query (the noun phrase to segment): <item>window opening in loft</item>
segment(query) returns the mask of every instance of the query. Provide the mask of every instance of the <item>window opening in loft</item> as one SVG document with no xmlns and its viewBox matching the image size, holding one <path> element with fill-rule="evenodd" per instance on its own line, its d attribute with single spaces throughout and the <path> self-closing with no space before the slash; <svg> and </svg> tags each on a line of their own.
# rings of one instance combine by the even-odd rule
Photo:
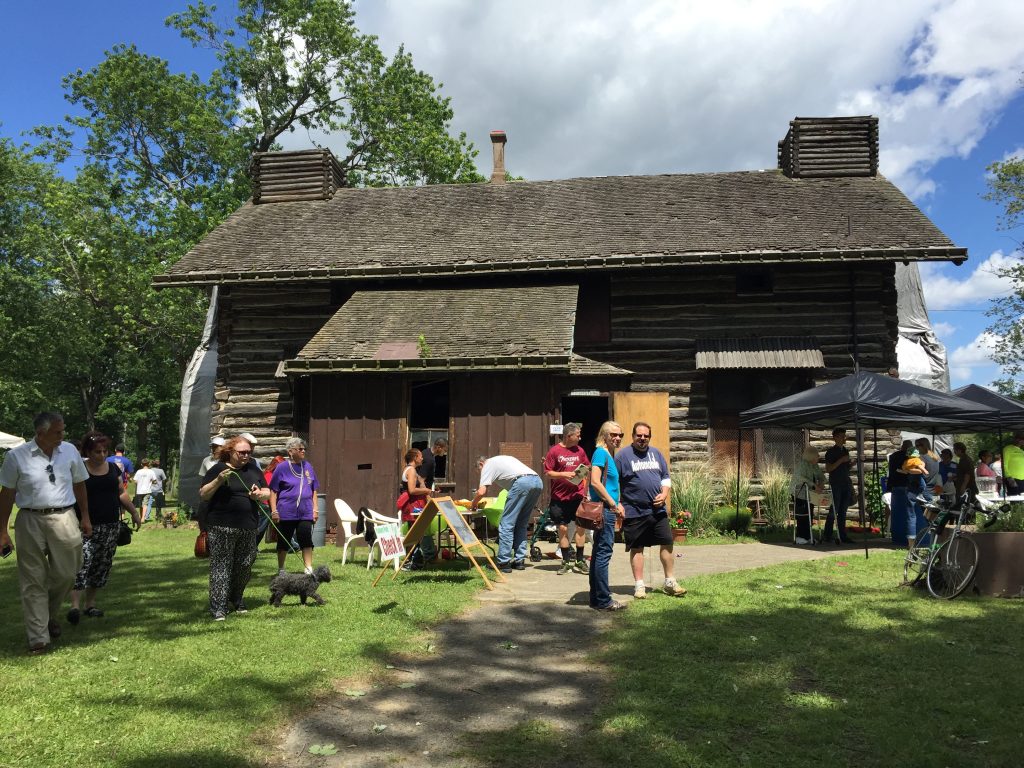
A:
<svg viewBox="0 0 1024 768">
<path fill-rule="evenodd" d="M 774 282 L 772 270 L 765 268 L 743 268 L 736 273 L 736 296 L 749 296 L 770 295 L 774 294 Z"/>
<path fill-rule="evenodd" d="M 449 439 L 448 429 L 450 414 L 450 394 L 449 383 L 446 379 L 441 381 L 415 382 L 411 385 L 409 421 L 410 446 L 425 452 L 430 450 L 438 438 Z M 436 478 L 442 479 L 447 477 L 447 456 L 436 456 L 435 460 L 434 473 Z"/>
</svg>

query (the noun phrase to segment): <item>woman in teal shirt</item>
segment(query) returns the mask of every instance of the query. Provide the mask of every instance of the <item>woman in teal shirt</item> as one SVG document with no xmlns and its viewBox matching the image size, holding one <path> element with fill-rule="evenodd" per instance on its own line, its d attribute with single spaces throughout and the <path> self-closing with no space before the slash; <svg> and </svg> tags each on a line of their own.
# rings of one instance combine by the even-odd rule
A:
<svg viewBox="0 0 1024 768">
<path fill-rule="evenodd" d="M 592 457 L 589 496 L 592 501 L 601 501 L 604 505 L 604 523 L 601 529 L 594 532 L 592 560 L 589 576 L 590 586 L 590 607 L 601 610 L 618 611 L 624 609 L 625 605 L 613 599 L 610 590 L 608 570 L 613 549 L 616 521 L 624 518 L 624 510 L 619 499 L 619 476 L 613 457 L 621 442 L 623 435 L 622 429 L 615 421 L 606 421 L 601 427 L 596 439 L 596 448 Z"/>
</svg>

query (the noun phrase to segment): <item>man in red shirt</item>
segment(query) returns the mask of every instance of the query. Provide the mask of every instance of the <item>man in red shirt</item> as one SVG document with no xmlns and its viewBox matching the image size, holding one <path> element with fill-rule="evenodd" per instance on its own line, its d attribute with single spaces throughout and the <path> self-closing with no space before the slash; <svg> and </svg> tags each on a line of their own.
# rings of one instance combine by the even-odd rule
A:
<svg viewBox="0 0 1024 768">
<path fill-rule="evenodd" d="M 589 568 L 584 557 L 585 530 L 577 526 L 575 536 L 575 557 L 569 545 L 568 524 L 575 521 L 576 512 L 584 497 L 586 471 L 589 461 L 585 451 L 580 445 L 581 425 L 569 422 L 563 426 L 562 440 L 548 451 L 543 464 L 545 475 L 550 479 L 551 497 L 548 517 L 558 527 L 559 545 L 563 562 L 558 574 L 563 575 L 571 571 L 583 574 L 589 573 Z"/>
</svg>

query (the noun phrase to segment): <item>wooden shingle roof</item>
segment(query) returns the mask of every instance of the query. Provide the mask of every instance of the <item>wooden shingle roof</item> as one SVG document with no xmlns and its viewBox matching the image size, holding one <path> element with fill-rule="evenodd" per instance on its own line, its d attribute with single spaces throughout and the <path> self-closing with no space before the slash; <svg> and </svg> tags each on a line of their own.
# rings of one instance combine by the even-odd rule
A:
<svg viewBox="0 0 1024 768">
<path fill-rule="evenodd" d="M 286 373 L 303 373 L 361 371 L 505 369 L 549 369 L 569 371 L 576 309 L 577 285 L 555 285 L 512 288 L 358 291 L 337 311 L 298 354 L 284 365 Z"/>
<path fill-rule="evenodd" d="M 207 284 L 240 281 L 409 277 L 470 273 L 572 270 L 640 265 L 839 260 L 961 260 L 967 257 L 921 211 L 884 177 L 793 179 L 774 171 L 588 178 L 503 184 L 440 185 L 410 188 L 341 189 L 329 200 L 244 205 L 155 281 L 156 285 Z"/>
<path fill-rule="evenodd" d="M 695 357 L 697 369 L 748 369 L 771 368 L 802 368 L 821 369 L 825 367 L 824 359 L 818 341 L 812 337 L 766 337 L 751 338 L 722 338 L 700 339 L 696 341 Z"/>
</svg>

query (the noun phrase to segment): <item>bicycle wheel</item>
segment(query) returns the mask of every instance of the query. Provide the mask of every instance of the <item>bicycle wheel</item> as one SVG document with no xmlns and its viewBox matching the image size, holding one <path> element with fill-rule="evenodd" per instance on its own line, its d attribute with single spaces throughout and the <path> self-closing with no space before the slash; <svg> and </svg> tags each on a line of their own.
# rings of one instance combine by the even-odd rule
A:
<svg viewBox="0 0 1024 768">
<path fill-rule="evenodd" d="M 935 541 L 935 533 L 932 528 L 928 527 L 917 534 L 914 544 L 908 550 L 904 563 L 904 585 L 915 585 L 926 575 L 928 564 L 931 558 Z"/>
<path fill-rule="evenodd" d="M 978 551 L 976 543 L 967 535 L 954 535 L 939 545 L 929 561 L 927 572 L 927 583 L 929 591 L 934 597 L 944 599 L 953 599 L 962 593 L 970 583 L 975 573 L 978 561 Z"/>
</svg>

